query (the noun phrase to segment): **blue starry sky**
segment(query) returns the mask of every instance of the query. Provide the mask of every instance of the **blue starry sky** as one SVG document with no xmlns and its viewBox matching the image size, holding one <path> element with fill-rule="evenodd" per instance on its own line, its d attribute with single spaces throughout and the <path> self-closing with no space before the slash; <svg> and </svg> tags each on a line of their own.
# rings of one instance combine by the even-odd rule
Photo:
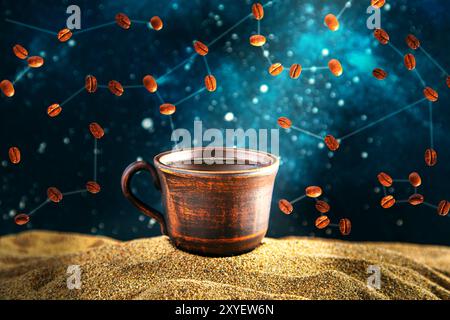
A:
<svg viewBox="0 0 450 320">
<path fill-rule="evenodd" d="M 52 119 L 45 114 L 48 105 L 65 100 L 82 87 L 86 74 L 94 74 L 102 85 L 115 78 L 126 86 L 140 84 L 143 76 L 149 74 L 160 76 L 194 53 L 191 44 L 196 38 L 208 44 L 249 13 L 252 1 L 63 1 L 19 1 L 13 2 L 3 0 L 0 19 L 1 79 L 14 79 L 27 65 L 12 54 L 11 49 L 15 43 L 22 43 L 32 54 L 45 56 L 45 67 L 30 71 L 15 85 L 16 93 L 14 98 L 0 98 L 0 178 L 0 234 L 6 234 L 28 229 L 44 229 L 99 234 L 125 239 L 157 235 L 160 231 L 153 221 L 137 212 L 121 195 L 120 177 L 124 168 L 138 158 L 149 160 L 158 153 L 171 148 L 169 119 L 159 114 L 157 97 L 140 88 L 126 89 L 123 97 L 115 97 L 104 88 L 92 95 L 83 92 L 67 103 L 59 117 Z M 258 28 L 255 19 L 248 19 L 213 45 L 207 57 L 209 65 L 219 84 L 215 93 L 204 92 L 178 106 L 173 118 L 175 127 L 192 130 L 194 120 L 201 120 L 205 128 L 277 128 L 276 119 L 281 116 L 288 116 L 296 126 L 322 136 L 329 134 L 341 137 L 422 98 L 423 87 L 416 75 L 405 68 L 402 59 L 391 47 L 379 45 L 366 26 L 368 1 L 354 1 L 339 19 L 341 27 L 337 32 L 330 32 L 322 23 L 327 13 L 339 14 L 346 1 L 279 1 L 265 8 L 265 16 L 261 23 L 261 33 L 267 37 L 266 49 L 269 59 L 287 66 L 297 62 L 305 68 L 326 66 L 331 58 L 340 59 L 344 69 L 343 75 L 337 79 L 327 70 L 305 70 L 297 80 L 290 79 L 286 71 L 274 78 L 267 73 L 269 65 L 260 48 L 250 47 L 247 39 Z M 419 190 L 432 205 L 450 197 L 448 183 L 450 175 L 448 126 L 450 115 L 448 110 L 449 90 L 445 83 L 445 75 L 420 51 L 416 51 L 417 68 L 427 84 L 439 92 L 439 101 L 433 105 L 434 143 L 439 155 L 438 165 L 432 168 L 425 167 L 423 153 L 430 143 L 428 103 L 423 102 L 404 112 L 343 141 L 338 152 L 330 154 L 320 140 L 291 130 L 280 130 L 281 165 L 275 185 L 269 235 L 275 237 L 294 235 L 342 238 L 335 228 L 319 231 L 313 225 L 318 215 L 310 198 L 296 203 L 294 213 L 288 217 L 280 213 L 276 204 L 281 197 L 291 200 L 303 195 L 306 185 L 321 185 L 324 190 L 324 197 L 331 205 L 330 219 L 336 224 L 344 216 L 352 220 L 353 230 L 348 239 L 358 241 L 396 241 L 449 244 L 450 218 L 438 216 L 433 208 L 400 204 L 388 210 L 380 209 L 379 202 L 383 194 L 376 180 L 377 172 L 384 171 L 399 179 L 407 179 L 409 172 L 418 171 L 424 182 Z M 450 5 L 447 1 L 430 0 L 389 1 L 381 11 L 382 26 L 390 35 L 392 43 L 403 53 L 412 52 L 403 41 L 408 33 L 416 34 L 426 51 L 448 71 L 450 67 L 448 20 Z M 116 13 L 124 12 L 134 20 L 147 20 L 155 14 L 164 20 L 164 28 L 157 33 L 144 24 L 133 24 L 129 31 L 114 25 L 76 35 L 67 43 L 59 43 L 54 36 L 4 21 L 10 19 L 53 31 L 63 28 L 67 17 L 65 11 L 69 4 L 79 4 L 82 14 L 82 29 L 113 21 Z M 49 204 L 34 214 L 30 223 L 24 227 L 14 226 L 13 217 L 18 212 L 29 212 L 45 199 L 48 186 L 58 186 L 63 192 L 80 189 L 93 176 L 93 141 L 87 126 L 95 120 L 106 129 L 106 135 L 99 143 L 98 181 L 103 187 L 99 195 L 82 194 L 66 197 L 59 205 Z M 159 93 L 166 102 L 176 102 L 202 88 L 206 72 L 202 59 L 197 57 L 159 82 Z M 160 199 L 147 177 L 141 176 L 133 183 L 140 195 L 159 208 Z M 12 144 L 21 147 L 23 161 L 15 167 L 8 162 L 7 150 Z M 406 199 L 415 191 L 407 184 L 398 183 L 389 191 L 399 199 Z M 386 81 L 378 81 L 370 74 L 376 66 L 390 73 Z"/>
</svg>

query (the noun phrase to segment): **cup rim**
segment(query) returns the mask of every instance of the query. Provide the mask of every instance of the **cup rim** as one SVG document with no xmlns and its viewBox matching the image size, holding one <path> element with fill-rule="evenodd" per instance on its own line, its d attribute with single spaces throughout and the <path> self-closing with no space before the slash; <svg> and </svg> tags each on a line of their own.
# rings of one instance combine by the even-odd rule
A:
<svg viewBox="0 0 450 320">
<path fill-rule="evenodd" d="M 274 155 L 266 152 L 250 149 L 239 148 L 219 147 L 196 147 L 177 150 L 171 150 L 160 153 L 154 157 L 154 163 L 157 168 L 164 172 L 171 173 L 182 173 L 204 175 L 231 175 L 260 174 L 276 172 L 279 166 L 279 159 Z M 161 161 L 161 158 L 168 155 L 181 152 L 192 153 L 200 150 L 204 151 L 210 149 L 232 150 L 235 152 L 242 152 L 251 154 L 255 156 L 260 156 L 267 157 L 272 163 L 254 168 L 248 169 L 207 171 L 184 168 L 179 168 L 168 165 Z"/>
</svg>

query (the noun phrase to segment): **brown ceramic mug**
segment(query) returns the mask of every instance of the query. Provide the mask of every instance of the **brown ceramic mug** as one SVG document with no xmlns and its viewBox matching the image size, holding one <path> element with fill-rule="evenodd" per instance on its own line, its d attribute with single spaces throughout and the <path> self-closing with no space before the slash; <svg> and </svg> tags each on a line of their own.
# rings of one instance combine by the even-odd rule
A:
<svg viewBox="0 0 450 320">
<path fill-rule="evenodd" d="M 193 148 L 193 149 L 169 151 L 158 155 L 153 159 L 154 165 L 143 161 L 134 162 L 126 168 L 122 176 L 122 190 L 126 198 L 132 202 L 140 211 L 156 220 L 161 226 L 162 233 L 169 236 L 173 243 L 180 249 L 201 254 L 225 256 L 247 252 L 257 247 L 267 232 L 274 183 L 279 164 L 278 158 L 273 155 L 263 152 L 233 148 L 210 149 L 206 148 Z M 162 199 L 165 215 L 145 203 L 133 194 L 130 187 L 132 176 L 142 170 L 150 172 L 155 187 L 162 192 Z M 222 159 L 226 159 L 224 164 L 216 164 Z M 206 151 L 209 155 L 208 159 L 204 156 Z"/>
</svg>

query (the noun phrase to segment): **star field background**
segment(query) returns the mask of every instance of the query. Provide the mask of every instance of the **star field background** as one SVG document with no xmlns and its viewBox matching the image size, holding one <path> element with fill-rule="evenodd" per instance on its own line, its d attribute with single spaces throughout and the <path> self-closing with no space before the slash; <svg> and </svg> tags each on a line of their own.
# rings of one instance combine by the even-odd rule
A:
<svg viewBox="0 0 450 320">
<path fill-rule="evenodd" d="M 158 153 L 171 148 L 169 119 L 159 114 L 159 99 L 142 88 L 125 90 L 123 97 L 115 97 L 105 88 L 92 95 L 83 92 L 65 105 L 60 116 L 52 119 L 46 115 L 47 105 L 64 100 L 82 87 L 87 74 L 94 74 L 102 85 L 115 78 L 124 85 L 141 84 L 142 77 L 148 73 L 158 77 L 193 53 L 191 45 L 194 38 L 208 43 L 250 12 L 251 1 L 69 1 L 10 1 L 2 0 L 0 26 L 0 78 L 12 80 L 26 65 L 12 54 L 11 47 L 20 42 L 32 53 L 45 56 L 46 62 L 42 68 L 32 70 L 17 83 L 14 98 L 0 98 L 0 234 L 16 233 L 26 229 L 45 229 L 100 234 L 122 239 L 159 235 L 159 227 L 136 210 L 121 194 L 120 177 L 124 168 L 138 158 L 150 160 Z M 326 66 L 331 57 L 339 59 L 344 67 L 344 75 L 336 79 L 328 70 L 304 71 L 298 80 L 289 79 L 286 71 L 276 78 L 267 73 L 268 64 L 260 49 L 249 46 L 248 38 L 256 29 L 256 20 L 249 19 L 209 48 L 208 62 L 219 84 L 215 93 L 204 92 L 178 106 L 173 118 L 175 127 L 193 129 L 193 120 L 202 120 L 204 128 L 277 128 L 276 119 L 281 116 L 288 116 L 295 125 L 320 135 L 330 134 L 342 136 L 391 112 L 423 98 L 423 88 L 416 76 L 404 68 L 402 60 L 389 46 L 380 46 L 366 27 L 368 1 L 355 1 L 340 19 L 341 29 L 333 33 L 323 26 L 323 18 L 328 13 L 338 14 L 346 1 L 286 1 L 265 8 L 265 16 L 261 23 L 261 33 L 269 38 L 267 48 L 273 61 L 287 66 L 299 62 L 303 67 Z M 344 141 L 338 152 L 331 155 L 319 140 L 294 131 L 280 131 L 280 152 L 282 161 L 274 191 L 269 236 L 306 235 L 341 238 L 337 229 L 317 231 L 313 225 L 317 215 L 313 202 L 307 199 L 295 204 L 295 212 L 288 217 L 280 213 L 276 204 L 280 198 L 293 199 L 303 194 L 306 185 L 321 185 L 332 208 L 329 216 L 334 224 L 344 217 L 352 219 L 352 234 L 346 239 L 364 241 L 401 241 L 450 245 L 450 218 L 438 216 L 434 209 L 400 204 L 388 210 L 380 209 L 379 202 L 383 193 L 376 180 L 377 172 L 384 171 L 399 179 L 406 179 L 411 171 L 418 171 L 424 181 L 420 191 L 431 204 L 449 198 L 449 90 L 445 84 L 445 77 L 422 52 L 416 51 L 417 67 L 427 83 L 439 92 L 440 100 L 433 105 L 435 147 L 439 155 L 438 165 L 432 168 L 425 167 L 423 154 L 429 143 L 428 103 L 424 102 Z M 410 52 L 403 40 L 408 33 L 415 33 L 429 53 L 447 69 L 450 65 L 449 1 L 418 1 L 389 1 L 382 11 L 382 27 L 389 32 L 392 41 L 403 53 Z M 79 5 L 82 11 L 82 29 L 112 21 L 116 13 L 125 12 L 131 19 L 146 20 L 156 14 L 164 20 L 164 28 L 157 33 L 142 24 L 133 24 L 129 31 L 114 25 L 74 36 L 68 43 L 59 43 L 54 36 L 8 23 L 6 18 L 57 31 L 65 26 L 67 7 L 70 3 Z M 64 192 L 83 188 L 86 181 L 92 179 L 93 163 L 93 141 L 87 126 L 95 120 L 106 129 L 106 136 L 99 143 L 99 166 L 98 179 L 103 191 L 95 196 L 88 194 L 68 196 L 59 204 L 50 203 L 36 213 L 26 227 L 15 226 L 13 216 L 19 212 L 27 213 L 44 200 L 48 186 L 56 186 Z M 198 57 L 159 82 L 159 92 L 165 101 L 174 102 L 201 88 L 206 71 L 203 62 Z M 134 185 L 140 196 L 156 207 L 161 207 L 159 194 L 154 190 L 147 175 L 135 178 Z M 23 160 L 18 166 L 9 164 L 7 150 L 12 145 L 20 146 Z M 394 184 L 397 199 L 406 199 L 414 192 L 408 184 Z M 385 81 L 377 81 L 370 73 L 376 67 L 384 68 L 390 75 Z"/>
</svg>

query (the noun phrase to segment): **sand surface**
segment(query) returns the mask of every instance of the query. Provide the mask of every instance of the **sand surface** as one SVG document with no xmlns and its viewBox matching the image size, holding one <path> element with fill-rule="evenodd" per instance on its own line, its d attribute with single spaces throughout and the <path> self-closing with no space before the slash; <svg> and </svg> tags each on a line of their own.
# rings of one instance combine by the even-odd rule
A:
<svg viewBox="0 0 450 320">
<path fill-rule="evenodd" d="M 223 258 L 207 258 L 186 253 L 174 248 L 166 237 L 156 237 L 123 242 L 108 238 L 75 234 L 38 231 L 32 231 L 14 235 L 0 237 L 0 298 L 5 299 L 450 299 L 450 247 L 379 243 L 353 243 L 341 241 L 307 238 L 265 239 L 262 245 L 252 252 L 240 256 Z M 80 290 L 67 288 L 67 269 L 69 265 L 80 265 L 82 286 Z M 381 286 L 379 290 L 367 286 L 367 269 L 369 265 L 379 266 L 381 271 Z"/>
</svg>

